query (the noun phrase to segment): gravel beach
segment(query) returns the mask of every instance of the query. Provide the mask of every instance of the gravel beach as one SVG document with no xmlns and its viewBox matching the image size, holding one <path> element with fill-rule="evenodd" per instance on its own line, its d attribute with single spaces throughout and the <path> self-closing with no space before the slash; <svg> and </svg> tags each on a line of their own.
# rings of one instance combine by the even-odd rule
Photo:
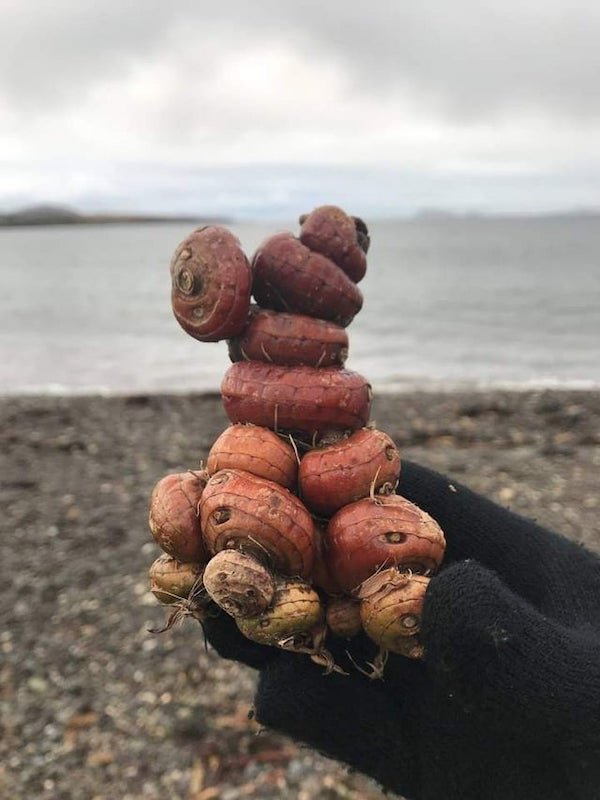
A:
<svg viewBox="0 0 600 800">
<path fill-rule="evenodd" d="M 369 800 L 384 797 L 374 784 L 334 763 L 260 727 L 248 718 L 255 678 L 251 670 L 222 660 L 204 646 L 199 625 L 192 620 L 157 637 L 147 630 L 161 626 L 166 614 L 147 590 L 147 568 L 158 553 L 147 527 L 147 505 L 152 486 L 165 473 L 198 466 L 226 422 L 218 396 L 143 396 L 120 398 L 12 398 L 0 400 L 0 495 L 2 502 L 0 672 L 0 796 L 10 800 L 36 797 L 40 800 L 235 800 L 239 798 L 365 798 Z M 372 418 L 399 443 L 403 455 L 447 473 L 502 504 L 550 526 L 590 548 L 600 551 L 600 392 L 493 392 L 383 394 L 377 398 Z"/>
</svg>

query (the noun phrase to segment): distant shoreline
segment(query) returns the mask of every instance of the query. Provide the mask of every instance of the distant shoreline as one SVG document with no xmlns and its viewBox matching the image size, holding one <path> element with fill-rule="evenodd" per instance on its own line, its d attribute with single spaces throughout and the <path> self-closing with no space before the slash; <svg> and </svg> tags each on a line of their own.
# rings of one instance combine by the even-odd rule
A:
<svg viewBox="0 0 600 800">
<path fill-rule="evenodd" d="M 238 218 L 226 215 L 160 214 L 98 213 L 83 213 L 67 207 L 48 205 L 36 205 L 9 212 L 0 213 L 0 228 L 121 224 L 162 224 L 175 223 L 232 225 L 238 222 Z M 372 221 L 384 222 L 395 221 L 410 223 L 449 223 L 510 221 L 525 222 L 536 220 L 547 222 L 566 221 L 576 219 L 600 219 L 600 209 L 588 208 L 559 210 L 542 213 L 487 213 L 474 211 L 462 212 L 433 208 L 424 208 L 407 215 L 400 215 L 396 217 L 376 216 Z"/>
<path fill-rule="evenodd" d="M 116 215 L 79 215 L 75 218 L 41 218 L 21 219 L 16 215 L 0 215 L 0 228 L 60 226 L 102 225 L 111 224 L 146 224 L 169 223 L 188 223 L 197 225 L 204 224 L 232 224 L 233 220 L 226 218 L 212 218 L 189 216 L 152 216 Z"/>
</svg>

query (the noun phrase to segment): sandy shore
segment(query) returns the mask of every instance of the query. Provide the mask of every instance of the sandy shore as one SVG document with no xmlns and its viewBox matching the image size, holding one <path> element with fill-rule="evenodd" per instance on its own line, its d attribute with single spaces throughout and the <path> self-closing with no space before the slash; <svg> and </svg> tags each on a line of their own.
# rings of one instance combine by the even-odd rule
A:
<svg viewBox="0 0 600 800">
<path fill-rule="evenodd" d="M 146 631 L 161 624 L 165 614 L 147 591 L 146 570 L 157 553 L 146 526 L 147 502 L 153 483 L 166 472 L 197 466 L 226 423 L 217 396 L 141 397 L 126 398 L 24 398 L 0 400 L 0 494 L 3 508 L 1 550 L 2 579 L 1 676 L 0 796 L 13 800 L 20 798 L 101 800 L 202 800 L 243 798 L 381 798 L 375 786 L 335 764 L 268 732 L 259 733 L 247 716 L 252 696 L 254 673 L 205 652 L 197 623 L 190 622 L 157 638 Z M 474 393 L 379 396 L 372 417 L 399 442 L 404 455 L 445 472 L 502 503 L 599 550 L 600 392 Z"/>
</svg>

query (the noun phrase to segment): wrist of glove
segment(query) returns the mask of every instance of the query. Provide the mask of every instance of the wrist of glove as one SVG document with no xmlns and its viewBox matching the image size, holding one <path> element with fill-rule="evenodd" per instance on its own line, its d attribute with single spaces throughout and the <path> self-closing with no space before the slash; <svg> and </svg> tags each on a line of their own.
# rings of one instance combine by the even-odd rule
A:
<svg viewBox="0 0 600 800">
<path fill-rule="evenodd" d="M 441 475 L 406 461 L 398 492 L 426 510 L 440 523 L 448 541 L 443 570 L 432 579 L 425 600 L 422 624 L 425 663 L 390 655 L 382 680 L 370 680 L 358 672 L 345 654 L 346 644 L 335 647 L 334 657 L 349 675 L 327 674 L 305 657 L 252 643 L 240 635 L 232 619 L 223 614 L 205 622 L 207 638 L 221 656 L 240 661 L 260 671 L 255 703 L 257 720 L 373 777 L 385 787 L 411 798 L 516 798 L 539 799 L 596 797 L 600 780 L 600 560 L 577 545 L 499 507 Z M 377 648 L 361 635 L 347 647 L 357 664 L 372 660 Z"/>
</svg>

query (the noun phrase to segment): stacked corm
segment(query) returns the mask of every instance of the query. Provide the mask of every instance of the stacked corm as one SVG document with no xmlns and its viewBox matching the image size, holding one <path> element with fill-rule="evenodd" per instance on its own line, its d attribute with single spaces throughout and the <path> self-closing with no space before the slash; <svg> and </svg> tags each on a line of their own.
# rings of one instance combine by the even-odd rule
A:
<svg viewBox="0 0 600 800">
<path fill-rule="evenodd" d="M 164 553 L 150 568 L 151 588 L 160 601 L 173 605 L 172 620 L 186 613 L 202 620 L 218 606 L 233 617 L 243 635 L 254 641 L 306 654 L 329 669 L 337 669 L 327 648 L 329 637 L 352 638 L 362 630 L 381 647 L 376 674 L 380 674 L 388 650 L 414 659 L 422 656 L 419 634 L 420 616 L 429 577 L 440 565 L 446 544 L 441 529 L 428 514 L 395 492 L 401 466 L 399 453 L 392 439 L 369 423 L 372 390 L 366 378 L 343 367 L 349 353 L 346 328 L 363 305 L 358 283 L 365 275 L 369 236 L 365 223 L 334 206 L 323 206 L 300 218 L 300 236 L 281 232 L 264 241 L 250 264 L 234 234 L 219 225 L 197 229 L 177 249 L 171 263 L 173 312 L 181 327 L 194 338 L 207 342 L 228 340 L 231 363 L 220 388 L 230 425 L 213 444 L 205 467 L 164 477 L 153 489 L 149 527 Z"/>
</svg>

